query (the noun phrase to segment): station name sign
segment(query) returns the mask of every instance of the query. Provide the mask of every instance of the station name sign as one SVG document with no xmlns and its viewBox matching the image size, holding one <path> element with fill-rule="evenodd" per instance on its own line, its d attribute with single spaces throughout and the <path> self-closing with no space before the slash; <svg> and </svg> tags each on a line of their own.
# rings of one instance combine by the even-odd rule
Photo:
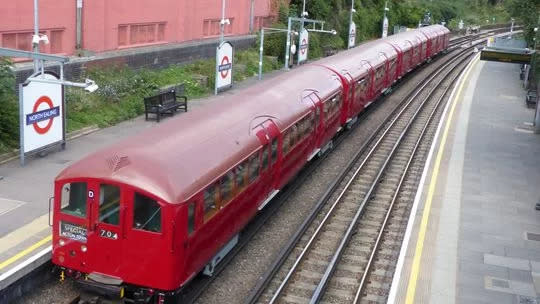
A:
<svg viewBox="0 0 540 304">
<path fill-rule="evenodd" d="M 57 106 L 50 109 L 47 109 L 26 115 L 26 125 L 29 125 L 43 121 L 48 120 L 52 118 L 60 116 L 60 108 L 61 107 Z"/>
</svg>

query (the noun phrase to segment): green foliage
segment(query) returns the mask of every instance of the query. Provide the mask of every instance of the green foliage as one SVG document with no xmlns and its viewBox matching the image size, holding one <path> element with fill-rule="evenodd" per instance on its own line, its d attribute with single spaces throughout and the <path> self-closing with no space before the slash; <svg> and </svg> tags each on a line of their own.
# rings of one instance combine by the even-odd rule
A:
<svg viewBox="0 0 540 304">
<path fill-rule="evenodd" d="M 525 37 L 531 48 L 534 44 L 533 39 L 535 36 L 534 28 L 540 26 L 539 11 L 540 13 L 540 0 L 511 0 L 507 2 L 507 8 L 510 14 L 515 17 L 517 22 L 522 25 L 523 25 L 524 29 Z"/>
<path fill-rule="evenodd" d="M 103 67 L 89 69 L 87 77 L 96 81 L 100 88 L 95 93 L 89 93 L 79 88 L 66 87 L 67 121 L 67 127 L 68 133 L 91 125 L 106 127 L 135 117 L 144 113 L 144 107 L 143 98 L 151 94 L 161 87 L 181 83 L 185 84 L 186 95 L 191 99 L 208 95 L 213 91 L 215 80 L 215 59 L 199 60 L 188 65 L 172 65 L 167 68 L 159 70 L 142 69 L 134 70 L 125 66 Z M 3 59 L 0 63 L 0 98 L 2 102 L 0 114 L 0 152 L 4 152 L 17 147 L 19 124 L 17 100 L 14 90 L 15 79 L 8 62 Z M 235 52 L 235 65 L 246 67 L 241 70 L 235 68 L 234 80 L 239 81 L 257 75 L 258 69 L 259 54 L 255 49 Z M 279 68 L 278 63 L 267 58 L 264 61 L 264 71 L 269 71 Z M 208 81 L 206 85 L 202 85 L 202 80 L 206 77 Z"/>
<path fill-rule="evenodd" d="M 464 21 L 466 25 L 486 25 L 486 19 L 488 24 L 508 22 L 510 16 L 504 4 L 509 1 L 528 2 L 530 11 L 531 0 L 440 0 L 436 1 L 428 0 L 388 0 L 388 6 L 389 32 L 392 33 L 394 25 L 398 25 L 413 28 L 417 27 L 418 23 L 423 17 L 425 13 L 430 12 L 434 23 L 439 23 L 443 21 L 452 29 L 457 28 L 460 20 Z M 311 33 L 310 58 L 314 59 L 324 54 L 326 49 L 347 47 L 351 0 L 307 0 L 306 5 L 306 10 L 309 14 L 308 18 L 326 21 L 324 29 L 334 29 L 339 33 L 334 37 L 327 34 L 317 34 Z M 353 19 L 357 26 L 357 42 L 378 38 L 381 34 L 385 0 L 355 0 L 355 12 Z M 299 17 L 303 6 L 303 0 L 291 0 L 288 8 L 283 0 L 277 0 L 279 4 L 278 22 L 272 27 L 286 28 L 288 16 Z M 265 37 L 265 54 L 279 57 L 283 62 L 285 50 L 285 35 L 273 35 L 268 38 Z M 298 23 L 293 23 L 293 30 L 298 31 L 299 27 Z M 540 0 L 532 0 L 537 4 Z"/>
<path fill-rule="evenodd" d="M 125 67 L 115 67 L 100 69 L 94 69 L 89 71 L 88 77 L 94 79 L 101 88 L 92 95 L 79 89 L 69 89 L 67 93 L 68 110 L 67 123 L 68 131 L 76 130 L 96 123 L 100 127 L 106 127 L 137 116 L 144 113 L 143 98 L 153 93 L 159 88 L 179 83 L 185 83 L 186 95 L 191 99 L 204 96 L 210 94 L 213 90 L 215 82 L 215 59 L 197 61 L 187 65 L 173 65 L 161 70 L 153 70 L 145 69 L 135 70 Z M 235 63 L 237 67 L 233 75 L 235 81 L 240 81 L 258 74 L 258 51 L 252 49 L 235 53 Z M 264 66 L 266 72 L 277 68 L 277 64 L 266 59 Z M 203 86 L 195 78 L 207 78 L 207 85 Z M 238 68 L 239 64 L 245 67 L 241 72 Z"/>
<path fill-rule="evenodd" d="M 18 106 L 17 99 L 14 88 L 15 88 L 15 78 L 11 68 L 10 62 L 3 58 L 0 58 L 0 152 L 5 152 L 18 145 L 19 126 L 18 121 Z"/>
</svg>

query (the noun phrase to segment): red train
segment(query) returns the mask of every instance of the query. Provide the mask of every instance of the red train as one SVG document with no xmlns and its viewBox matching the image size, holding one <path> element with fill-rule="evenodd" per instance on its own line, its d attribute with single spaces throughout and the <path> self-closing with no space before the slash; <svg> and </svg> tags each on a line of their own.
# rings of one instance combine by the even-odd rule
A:
<svg viewBox="0 0 540 304">
<path fill-rule="evenodd" d="M 235 244 L 240 231 L 309 160 L 332 146 L 332 139 L 341 128 L 356 121 L 358 114 L 404 74 L 448 47 L 449 31 L 443 26 L 435 25 L 377 40 L 299 68 L 230 96 L 225 96 L 203 108 L 188 113 L 84 158 L 63 170 L 55 180 L 52 262 L 60 267 L 62 279 L 67 274 L 88 287 L 110 295 L 123 296 L 125 291 L 138 302 L 162 303 L 166 296 L 175 294 L 198 273 L 212 274 L 214 266 Z"/>
</svg>

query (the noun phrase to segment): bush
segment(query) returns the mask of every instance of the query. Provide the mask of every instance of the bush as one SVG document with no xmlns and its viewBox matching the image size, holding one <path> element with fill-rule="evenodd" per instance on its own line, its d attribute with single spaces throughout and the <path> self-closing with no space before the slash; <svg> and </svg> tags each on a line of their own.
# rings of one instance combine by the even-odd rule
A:
<svg viewBox="0 0 540 304">
<path fill-rule="evenodd" d="M 19 143 L 18 141 L 19 135 L 18 103 L 14 88 L 15 88 L 15 78 L 11 68 L 10 62 L 3 58 L 0 58 L 0 117 L 0 151 L 4 152 L 17 147 Z"/>
</svg>

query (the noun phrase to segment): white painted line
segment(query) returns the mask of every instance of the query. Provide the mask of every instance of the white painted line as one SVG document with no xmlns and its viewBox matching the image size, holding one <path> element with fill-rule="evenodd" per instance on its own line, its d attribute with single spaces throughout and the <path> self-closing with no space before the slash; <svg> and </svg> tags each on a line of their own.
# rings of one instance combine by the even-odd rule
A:
<svg viewBox="0 0 540 304">
<path fill-rule="evenodd" d="M 13 206 L 11 206 L 6 209 L 2 210 L 1 205 L 0 208 L 0 216 L 1 216 L 10 212 L 20 207 L 25 204 L 27 204 L 27 202 L 16 200 L 5 198 L 1 198 L 0 196 L 0 204 L 5 205 L 3 206 L 11 204 Z"/>
<path fill-rule="evenodd" d="M 419 187 L 416 193 L 412 209 L 411 209 L 407 226 L 396 267 L 387 303 L 395 303 L 406 254 L 410 240 L 418 206 L 422 195 L 426 177 L 432 164 L 431 163 L 440 136 L 441 130 L 447 118 L 448 111 L 452 102 L 451 102 L 455 97 L 456 91 L 459 86 L 458 84 L 462 82 L 465 74 L 480 55 L 479 52 L 469 63 L 467 67 L 464 69 L 454 87 L 446 105 L 437 128 L 428 156 L 425 163 L 423 172 L 419 183 Z"/>
<path fill-rule="evenodd" d="M 0 285 L 5 280 L 11 276 L 35 261 L 52 251 L 52 245 L 49 245 L 44 249 L 32 256 L 27 259 L 21 263 L 4 273 L 0 275 Z"/>
</svg>

